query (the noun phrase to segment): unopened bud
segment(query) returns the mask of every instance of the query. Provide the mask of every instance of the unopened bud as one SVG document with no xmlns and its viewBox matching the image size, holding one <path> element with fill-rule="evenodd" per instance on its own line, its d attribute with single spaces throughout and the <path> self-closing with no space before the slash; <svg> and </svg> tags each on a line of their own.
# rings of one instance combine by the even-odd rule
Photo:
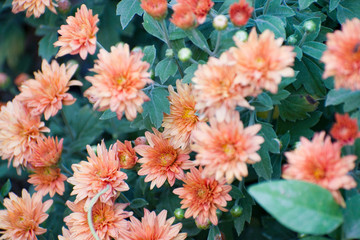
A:
<svg viewBox="0 0 360 240">
<path fill-rule="evenodd" d="M 178 53 L 178 58 L 179 56 L 180 61 L 185 62 L 189 61 L 191 59 L 192 55 L 192 51 L 188 48 L 184 48 L 180 49 Z"/>
<path fill-rule="evenodd" d="M 71 2 L 68 0 L 60 0 L 57 2 L 58 6 L 58 10 L 62 13 L 66 13 L 70 10 L 71 6 Z"/>
<path fill-rule="evenodd" d="M 305 31 L 311 33 L 309 32 L 314 32 L 316 29 L 316 25 L 314 21 L 310 20 L 307 21 L 303 24 L 303 28 Z"/>
<path fill-rule="evenodd" d="M 171 58 L 174 57 L 174 51 L 171 49 L 167 49 L 165 53 L 165 55 L 167 58 Z"/>
<path fill-rule="evenodd" d="M 296 44 L 298 40 L 296 36 L 297 35 L 292 34 L 294 35 L 290 35 L 287 40 L 288 44 L 293 45 L 295 45 Z"/>
<path fill-rule="evenodd" d="M 4 89 L 5 88 L 9 85 L 10 79 L 7 74 L 3 73 L 0 73 L 0 89 Z"/>
<path fill-rule="evenodd" d="M 134 141 L 135 146 L 141 145 L 145 145 L 147 142 L 146 138 L 143 136 L 136 138 Z"/>
<path fill-rule="evenodd" d="M 224 15 L 219 15 L 215 17 L 213 21 L 213 26 L 216 30 L 221 31 L 226 29 L 228 25 L 228 20 L 226 16 Z"/>
<path fill-rule="evenodd" d="M 242 42 L 243 42 L 247 41 L 248 37 L 248 33 L 246 31 L 240 30 L 235 33 L 235 37 Z"/>
<path fill-rule="evenodd" d="M 176 208 L 178 209 L 175 209 L 174 214 L 176 218 L 180 220 L 184 218 L 184 210 L 180 208 Z"/>
<path fill-rule="evenodd" d="M 30 76 L 29 75 L 25 73 L 22 73 L 20 74 L 16 77 L 14 81 L 16 86 L 20 87 L 22 84 L 24 82 L 29 79 L 30 79 Z"/>
<path fill-rule="evenodd" d="M 230 211 L 231 215 L 235 218 L 239 217 L 241 216 L 243 212 L 243 208 L 241 206 L 235 205 L 235 207 L 234 205 Z"/>
<path fill-rule="evenodd" d="M 196 226 L 200 229 L 205 230 L 209 228 L 210 227 L 210 223 L 209 219 L 206 219 L 205 222 L 200 222 L 198 216 L 195 220 Z"/>
</svg>

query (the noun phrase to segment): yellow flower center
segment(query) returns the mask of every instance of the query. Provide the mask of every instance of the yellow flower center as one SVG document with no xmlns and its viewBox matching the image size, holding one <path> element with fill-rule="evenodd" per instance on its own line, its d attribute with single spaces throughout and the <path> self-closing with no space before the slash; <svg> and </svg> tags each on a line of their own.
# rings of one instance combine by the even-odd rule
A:
<svg viewBox="0 0 360 240">
<path fill-rule="evenodd" d="M 169 166 L 174 162 L 175 158 L 172 154 L 168 153 L 165 153 L 161 154 L 160 158 L 160 162 L 161 166 Z"/>
<path fill-rule="evenodd" d="M 118 78 L 117 81 L 118 85 L 122 85 L 123 83 L 124 81 L 125 83 L 126 78 L 122 76 Z"/>
<path fill-rule="evenodd" d="M 315 170 L 313 174 L 316 180 L 319 180 L 324 178 L 325 177 L 325 173 L 323 169 L 318 168 L 316 169 Z"/>
<path fill-rule="evenodd" d="M 234 145 L 230 144 L 226 144 L 221 148 L 223 148 L 223 152 L 228 156 L 231 156 L 235 154 L 236 153 L 236 149 L 235 149 Z"/>
<path fill-rule="evenodd" d="M 205 189 L 201 188 L 197 191 L 197 194 L 200 199 L 204 199 L 207 195 L 207 191 Z"/>
<path fill-rule="evenodd" d="M 105 216 L 104 216 L 100 214 L 94 214 L 93 220 L 94 224 L 98 224 L 102 223 L 106 220 Z"/>
<path fill-rule="evenodd" d="M 126 165 L 128 158 L 129 157 L 125 154 L 120 155 L 119 157 L 121 164 Z"/>
</svg>

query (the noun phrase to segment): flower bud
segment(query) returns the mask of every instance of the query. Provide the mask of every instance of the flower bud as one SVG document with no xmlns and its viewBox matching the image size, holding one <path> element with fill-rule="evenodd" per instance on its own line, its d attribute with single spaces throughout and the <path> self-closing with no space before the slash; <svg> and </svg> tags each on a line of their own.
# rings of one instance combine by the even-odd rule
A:
<svg viewBox="0 0 360 240">
<path fill-rule="evenodd" d="M 10 82 L 10 80 L 8 76 L 6 76 L 8 75 L 4 73 L 0 73 L 0 89 L 3 89 L 7 87 Z"/>
<path fill-rule="evenodd" d="M 161 20 L 165 18 L 167 14 L 167 0 L 142 0 L 141 3 L 141 8 L 156 20 Z"/>
<path fill-rule="evenodd" d="M 296 36 L 296 35 L 293 34 L 289 36 L 287 40 L 288 44 L 293 45 L 295 45 L 296 44 L 298 40 Z"/>
<path fill-rule="evenodd" d="M 171 49 L 167 49 L 165 53 L 165 55 L 167 58 L 171 58 L 174 57 L 174 51 Z"/>
<path fill-rule="evenodd" d="M 120 168 L 126 169 L 130 169 L 134 167 L 136 165 L 138 158 L 134 149 L 133 149 L 130 141 L 124 141 L 124 143 L 123 143 L 118 140 L 117 141 L 114 146 L 116 153 L 116 158 L 117 158 L 119 162 Z"/>
<path fill-rule="evenodd" d="M 178 58 L 179 56 L 180 61 L 185 62 L 189 61 L 191 59 L 192 55 L 192 51 L 188 48 L 184 48 L 180 49 L 178 53 Z"/>
<path fill-rule="evenodd" d="M 235 33 L 235 37 L 242 42 L 243 42 L 247 41 L 248 37 L 248 33 L 247 32 L 243 30 L 240 30 Z"/>
<path fill-rule="evenodd" d="M 16 86 L 19 87 L 23 84 L 22 83 L 31 78 L 30 77 L 28 74 L 24 73 L 20 73 L 15 79 L 14 81 Z"/>
<path fill-rule="evenodd" d="M 134 141 L 135 146 L 142 145 L 148 144 L 147 143 L 147 142 L 146 138 L 143 136 L 136 138 Z"/>
<path fill-rule="evenodd" d="M 195 221 L 196 225 L 199 229 L 205 230 L 209 228 L 210 226 L 210 221 L 208 219 L 204 221 L 206 222 L 201 222 L 199 221 L 199 217 L 196 217 Z"/>
<path fill-rule="evenodd" d="M 254 9 L 254 8 L 249 5 L 245 0 L 240 0 L 239 3 L 234 3 L 230 6 L 229 11 L 230 19 L 232 23 L 236 26 L 245 26 L 247 23 Z"/>
<path fill-rule="evenodd" d="M 219 15 L 215 17 L 213 21 L 213 26 L 216 30 L 221 31 L 226 29 L 228 25 L 228 20 L 226 16 L 224 15 Z"/>
<path fill-rule="evenodd" d="M 235 207 L 234 205 L 230 211 L 231 215 L 235 218 L 239 217 L 241 216 L 243 212 L 243 208 L 241 206 L 235 205 Z"/>
<path fill-rule="evenodd" d="M 316 25 L 314 21 L 310 20 L 306 21 L 303 25 L 303 28 L 306 32 L 311 33 L 309 32 L 314 32 L 316 29 Z"/>
<path fill-rule="evenodd" d="M 68 0 L 60 0 L 56 3 L 58 4 L 58 8 L 59 12 L 63 13 L 64 14 L 68 12 L 70 10 L 71 6 L 71 2 Z"/>
<path fill-rule="evenodd" d="M 176 208 L 178 209 L 175 209 L 174 214 L 176 218 L 180 220 L 184 218 L 184 210 L 180 208 Z"/>
</svg>

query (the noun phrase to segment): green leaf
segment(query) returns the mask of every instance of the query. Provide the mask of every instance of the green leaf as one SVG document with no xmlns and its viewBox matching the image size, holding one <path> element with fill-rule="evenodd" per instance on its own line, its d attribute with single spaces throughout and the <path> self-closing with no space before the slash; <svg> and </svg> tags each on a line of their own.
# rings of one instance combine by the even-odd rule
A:
<svg viewBox="0 0 360 240">
<path fill-rule="evenodd" d="M 197 29 L 192 29 L 194 30 L 186 30 L 185 32 L 187 36 L 191 41 L 194 44 L 201 49 L 209 49 L 209 46 L 207 42 L 205 37 L 204 36 L 201 32 L 201 31 Z"/>
<path fill-rule="evenodd" d="M 164 42 L 166 42 L 164 38 L 163 39 L 163 34 L 161 29 L 157 21 L 155 20 L 149 15 L 145 12 L 143 15 L 143 26 L 146 31 L 150 34 L 156 37 Z"/>
<path fill-rule="evenodd" d="M 243 198 L 245 197 L 241 190 L 236 186 L 235 185 L 231 185 L 231 188 L 232 186 L 230 193 L 229 191 L 230 196 L 234 199 L 238 199 Z"/>
<path fill-rule="evenodd" d="M 282 100 L 280 105 L 279 106 L 279 111 L 280 117 L 284 120 L 293 121 L 298 120 L 302 120 L 308 117 L 309 115 L 308 113 L 316 110 L 319 103 L 310 95 L 305 93 L 306 94 L 293 94 L 284 100 Z"/>
<path fill-rule="evenodd" d="M 295 12 L 288 6 L 281 5 L 282 1 L 283 0 L 272 0 L 269 5 L 269 7 L 267 13 L 267 14 L 280 17 L 290 17 L 295 15 Z"/>
<path fill-rule="evenodd" d="M 176 74 L 177 70 L 177 66 L 173 58 L 165 58 L 159 62 L 156 66 L 155 71 L 155 75 L 158 76 L 159 76 L 161 83 L 165 83 L 167 81 L 170 76 L 174 76 Z"/>
<path fill-rule="evenodd" d="M 156 50 L 154 46 L 155 45 L 150 45 L 152 46 L 145 46 L 143 51 L 144 55 L 143 59 L 142 60 L 147 62 L 151 65 L 149 66 L 153 65 L 154 61 L 156 57 Z"/>
<path fill-rule="evenodd" d="M 329 7 L 330 12 L 337 8 L 340 2 L 340 0 L 330 0 Z"/>
<path fill-rule="evenodd" d="M 360 91 L 352 91 L 348 89 L 337 89 L 339 90 L 332 89 L 334 90 L 330 90 L 328 94 L 326 99 L 325 106 L 344 104 L 344 110 L 345 112 L 349 112 L 359 108 L 360 104 Z"/>
<path fill-rule="evenodd" d="M 360 18 L 360 1 L 356 0 L 344 0 L 340 2 L 337 8 L 337 18 L 338 20 L 341 24 L 345 22 L 346 19 L 359 18 Z"/>
<path fill-rule="evenodd" d="M 11 189 L 12 185 L 10 179 L 7 179 L 7 180 L 3 186 L 1 187 L 0 192 L 0 196 L 4 197 L 8 194 Z"/>
<path fill-rule="evenodd" d="M 313 2 L 317 2 L 317 0 L 298 0 L 300 10 L 302 10 L 308 8 Z"/>
<path fill-rule="evenodd" d="M 109 109 L 105 111 L 104 111 L 102 115 L 101 115 L 99 119 L 101 120 L 105 120 L 110 119 L 117 116 L 118 115 L 114 112 L 113 112 Z"/>
<path fill-rule="evenodd" d="M 359 209 L 360 203 L 360 195 L 356 195 L 346 201 L 346 208 L 344 214 L 344 224 L 343 226 L 345 234 L 346 239 L 356 239 L 360 238 L 360 207 Z"/>
<path fill-rule="evenodd" d="M 272 100 L 268 94 L 264 92 L 263 92 L 255 98 L 255 100 L 250 104 L 253 106 L 254 106 L 257 112 L 262 112 L 267 111 L 273 109 L 273 104 Z"/>
<path fill-rule="evenodd" d="M 148 205 L 149 204 L 145 199 L 141 198 L 136 198 L 132 200 L 130 204 L 130 208 L 136 208 L 134 209 L 142 208 Z"/>
<path fill-rule="evenodd" d="M 170 105 L 169 101 L 167 97 L 169 95 L 168 91 L 163 88 L 154 88 L 149 94 L 149 96 L 151 100 L 143 104 L 143 114 L 142 112 L 143 117 L 149 116 L 151 121 L 156 128 L 160 128 L 163 118 L 163 112 L 170 114 Z"/>
<path fill-rule="evenodd" d="M 282 89 L 279 89 L 277 93 L 275 94 L 270 94 L 270 96 L 274 105 L 276 105 L 280 104 L 280 101 L 286 99 L 290 94 L 290 92 L 286 90 Z"/>
<path fill-rule="evenodd" d="M 302 59 L 303 53 L 302 49 L 298 46 L 294 46 L 294 50 L 293 50 L 296 54 L 296 58 L 300 60 Z"/>
<path fill-rule="evenodd" d="M 305 42 L 303 46 L 302 47 L 303 52 L 308 55 L 318 60 L 320 60 L 323 53 L 326 49 L 327 48 L 325 44 L 318 42 L 311 41 L 309 42 Z"/>
<path fill-rule="evenodd" d="M 264 150 L 266 149 L 262 147 L 258 152 L 261 158 L 261 161 L 256 163 L 252 165 L 258 176 L 263 178 L 266 180 L 270 180 L 272 175 L 272 171 L 273 171 L 271 162 L 269 154 L 267 150 Z"/>
<path fill-rule="evenodd" d="M 211 240 L 218 239 L 218 235 L 221 235 L 220 231 L 218 226 L 211 225 L 207 239 L 207 240 Z"/>
<path fill-rule="evenodd" d="M 265 139 L 265 141 L 262 145 L 262 149 L 266 149 L 266 150 L 271 152 L 272 153 L 280 153 L 280 148 L 279 143 L 274 139 L 277 139 L 277 136 L 271 124 L 263 122 L 259 122 L 262 126 L 260 131 L 259 134 L 260 135 Z"/>
<path fill-rule="evenodd" d="M 97 41 L 99 41 L 105 49 L 108 49 L 116 43 L 120 41 L 120 35 L 118 30 L 119 28 L 118 18 L 115 13 L 115 11 L 114 13 L 115 3 L 111 1 L 106 1 L 103 12 L 100 16 L 99 26 L 99 31 L 97 34 Z"/>
<path fill-rule="evenodd" d="M 118 15 L 120 15 L 120 19 L 121 25 L 123 29 L 127 26 L 134 16 L 136 14 L 140 16 L 144 12 L 140 5 L 140 1 L 134 0 L 122 0 L 118 3 L 116 11 L 117 16 Z"/>
<path fill-rule="evenodd" d="M 262 16 L 257 17 L 255 21 L 258 28 L 261 32 L 265 31 L 267 29 L 271 30 L 275 35 L 276 39 L 280 37 L 284 39 L 286 38 L 285 25 L 283 21 L 279 18 L 274 16 L 266 15 L 262 15 Z"/>
<path fill-rule="evenodd" d="M 243 191 L 245 197 L 240 199 L 239 201 L 239 205 L 243 208 L 243 214 L 239 217 L 234 220 L 234 228 L 235 228 L 238 235 L 239 237 L 242 232 L 244 228 L 245 221 L 249 223 L 250 223 L 251 218 L 252 214 L 252 206 L 254 203 L 253 199 L 252 198 L 245 189 L 244 192 Z"/>
<path fill-rule="evenodd" d="M 52 57 L 55 56 L 58 50 L 58 47 L 54 47 L 53 43 L 57 41 L 58 36 L 57 32 L 52 32 L 52 33 L 45 35 L 39 42 L 39 48 L 38 52 L 39 56 L 45 59 L 49 62 Z"/>
<path fill-rule="evenodd" d="M 343 221 L 343 218 L 340 207 L 335 201 L 333 197 L 329 191 L 317 185 L 301 181 L 287 180 L 281 180 L 279 181 L 265 182 L 250 187 L 249 192 L 262 207 L 281 223 L 288 228 L 294 231 L 309 234 L 316 234 L 320 235 L 329 233 L 336 229 Z"/>
<path fill-rule="evenodd" d="M 191 83 L 195 72 L 198 68 L 198 64 L 193 64 L 191 65 L 187 68 L 186 68 L 184 72 L 185 74 L 184 78 L 183 79 L 183 83 Z"/>
</svg>

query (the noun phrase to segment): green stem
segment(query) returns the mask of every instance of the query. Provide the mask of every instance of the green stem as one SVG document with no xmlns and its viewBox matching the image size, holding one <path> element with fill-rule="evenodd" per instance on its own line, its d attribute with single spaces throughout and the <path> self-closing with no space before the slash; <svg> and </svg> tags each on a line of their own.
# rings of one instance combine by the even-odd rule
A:
<svg viewBox="0 0 360 240">
<path fill-rule="evenodd" d="M 267 1 L 264 7 L 263 15 L 265 15 L 267 13 L 270 3 L 271 0 L 267 0 Z"/>
<path fill-rule="evenodd" d="M 68 169 L 62 162 L 60 165 L 60 169 L 67 173 L 68 174 L 70 175 L 68 176 L 72 176 L 73 174 L 73 172 Z"/>
<path fill-rule="evenodd" d="M 215 48 L 213 52 L 213 55 L 216 55 L 219 49 L 221 37 L 221 31 L 218 31 L 216 43 Z"/>
<path fill-rule="evenodd" d="M 302 38 L 299 43 L 298 46 L 301 47 L 304 43 L 308 35 L 308 32 L 305 31 L 305 32 L 302 37 Z"/>
<path fill-rule="evenodd" d="M 130 204 L 130 201 L 129 200 L 124 194 L 120 193 L 120 199 L 124 201 L 125 203 L 129 203 Z M 131 205 L 130 207 L 138 217 L 141 217 L 142 215 L 140 211 L 136 208 L 132 208 Z"/>
<path fill-rule="evenodd" d="M 100 48 L 106 50 L 101 44 L 100 42 L 96 41 L 96 45 Z"/>
<path fill-rule="evenodd" d="M 61 114 L 63 121 L 65 125 L 68 130 L 72 140 L 73 140 L 74 142 L 75 138 L 74 136 L 71 128 L 65 114 L 64 114 L 63 110 L 61 110 Z"/>
<path fill-rule="evenodd" d="M 194 64 L 198 64 L 198 62 L 192 58 L 191 57 L 189 61 Z"/>
</svg>

